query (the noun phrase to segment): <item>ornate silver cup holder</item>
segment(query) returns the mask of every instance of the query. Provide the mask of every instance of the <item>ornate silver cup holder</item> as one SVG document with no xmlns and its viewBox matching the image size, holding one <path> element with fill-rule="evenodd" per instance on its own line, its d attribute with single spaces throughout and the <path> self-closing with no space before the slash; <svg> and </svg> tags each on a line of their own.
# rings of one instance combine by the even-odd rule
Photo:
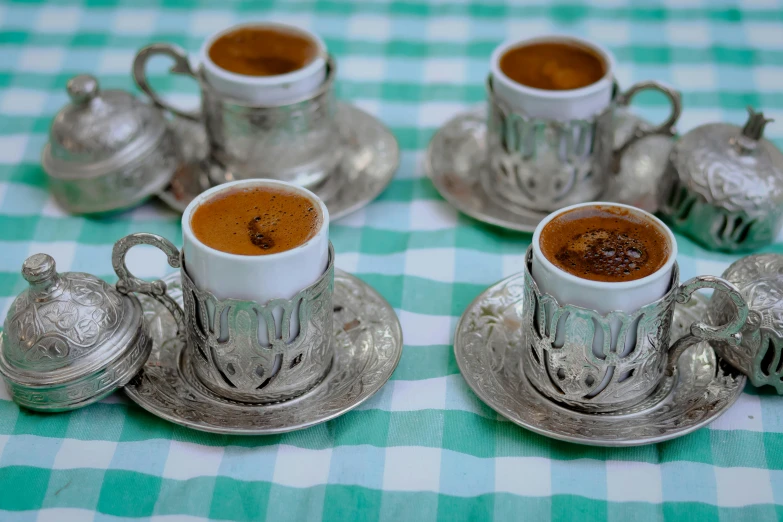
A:
<svg viewBox="0 0 783 522">
<path fill-rule="evenodd" d="M 489 166 L 487 144 L 487 107 L 483 105 L 456 116 L 441 127 L 432 138 L 428 147 L 426 159 L 427 173 L 440 195 L 459 211 L 481 222 L 512 230 L 532 233 L 537 225 L 548 213 L 525 208 L 520 205 L 508 206 L 496 193 L 498 189 L 487 183 Z M 657 211 L 659 187 L 672 145 L 671 138 L 659 134 L 650 135 L 631 142 L 638 130 L 652 129 L 652 124 L 627 110 L 618 109 L 614 111 L 614 149 L 626 148 L 619 161 L 619 170 L 600 199 L 627 204 L 652 212 Z"/>
<path fill-rule="evenodd" d="M 263 306 L 253 302 L 217 299 L 211 294 L 197 288 L 183 270 L 153 283 L 144 282 L 132 276 L 125 267 L 124 256 L 136 244 L 149 244 L 162 248 L 174 268 L 182 264 L 181 256 L 170 242 L 151 234 L 132 234 L 115 244 L 113 263 L 120 280 L 116 286 L 121 293 L 138 293 L 152 342 L 151 355 L 139 374 L 123 389 L 132 400 L 158 417 L 201 431 L 253 435 L 278 433 L 301 429 L 332 419 L 356 407 L 377 392 L 390 377 L 400 359 L 402 350 L 402 331 L 394 310 L 376 291 L 358 279 L 334 268 L 334 253 L 331 248 L 328 268 L 320 279 L 290 300 L 273 300 Z M 299 332 L 289 339 L 284 335 L 294 315 L 299 318 Z M 266 331 L 267 342 L 260 341 L 259 326 Z M 280 309 L 282 325 L 274 313 Z"/>
<path fill-rule="evenodd" d="M 597 368 L 590 360 L 582 366 L 566 356 L 590 354 L 592 345 L 567 348 L 555 354 L 539 353 L 538 365 L 531 351 L 551 343 L 554 337 L 542 336 L 538 343 L 529 337 L 527 325 L 547 314 L 533 310 L 535 289 L 525 271 L 497 283 L 486 290 L 466 309 L 457 326 L 454 344 L 455 356 L 462 375 L 472 390 L 489 406 L 512 422 L 547 437 L 589 445 L 608 446 L 631 446 L 655 443 L 685 435 L 709 423 L 728 409 L 742 392 L 746 377 L 717 357 L 708 339 L 719 337 L 735 345 L 741 337 L 731 334 L 740 328 L 747 311 L 742 300 L 731 324 L 716 329 L 700 322 L 707 317 L 707 298 L 691 292 L 703 286 L 703 280 L 691 280 L 680 286 L 675 284 L 668 295 L 650 306 L 658 308 L 655 324 L 637 325 L 639 336 L 650 334 L 654 339 L 641 339 L 642 350 L 625 358 L 616 353 L 608 354 L 607 361 L 617 363 L 611 382 L 593 397 L 586 388 L 599 388 L 604 379 L 596 372 L 587 380 L 588 370 Z M 610 399 L 610 408 L 594 398 L 621 391 L 629 400 Z M 635 383 L 651 371 L 653 386 Z M 630 378 L 619 379 L 632 368 L 637 368 Z M 573 307 L 575 323 L 582 319 Z M 666 359 L 664 347 L 672 339 Z M 540 303 L 551 298 L 538 295 Z"/>
<path fill-rule="evenodd" d="M 367 205 L 381 194 L 391 181 L 399 163 L 399 146 L 395 137 L 377 118 L 354 106 L 344 102 L 336 102 L 335 107 L 336 126 L 343 152 L 339 164 L 325 180 L 310 189 L 324 201 L 329 211 L 331 220 L 335 220 L 352 213 Z M 233 180 L 229 173 L 217 162 L 209 157 L 208 141 L 202 124 L 179 118 L 173 127 L 187 161 L 175 172 L 171 181 L 157 196 L 174 210 L 181 213 L 196 196 L 215 185 Z"/>
</svg>

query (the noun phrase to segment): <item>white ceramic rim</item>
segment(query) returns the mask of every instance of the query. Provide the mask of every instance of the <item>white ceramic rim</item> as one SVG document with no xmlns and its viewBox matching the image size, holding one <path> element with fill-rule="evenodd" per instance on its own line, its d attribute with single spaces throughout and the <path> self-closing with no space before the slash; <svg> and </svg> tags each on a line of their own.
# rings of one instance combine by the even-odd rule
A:
<svg viewBox="0 0 783 522">
<path fill-rule="evenodd" d="M 569 99 L 587 96 L 605 88 L 607 83 L 612 83 L 614 79 L 615 60 L 611 52 L 600 44 L 575 36 L 563 34 L 550 34 L 535 37 L 505 41 L 493 50 L 490 60 L 490 69 L 492 78 L 496 79 L 520 94 L 541 98 L 556 99 Z M 575 43 L 580 46 L 589 48 L 601 56 L 606 63 L 606 73 L 601 79 L 587 86 L 581 88 L 568 90 L 545 90 L 522 85 L 509 78 L 500 68 L 500 60 L 502 56 L 509 49 L 540 42 L 556 42 Z"/>
<path fill-rule="evenodd" d="M 274 86 L 287 83 L 294 83 L 314 74 L 321 68 L 326 65 L 326 46 L 322 39 L 315 33 L 294 25 L 274 22 L 258 21 L 234 25 L 211 35 L 204 42 L 199 53 L 200 63 L 213 74 L 233 83 L 251 86 Z M 251 76 L 234 73 L 226 70 L 216 65 L 209 56 L 209 50 L 213 42 L 220 37 L 236 30 L 249 27 L 266 28 L 277 28 L 287 32 L 298 33 L 314 42 L 319 52 L 307 65 L 295 71 L 289 73 L 271 76 Z"/>
<path fill-rule="evenodd" d="M 183 213 L 181 220 L 183 235 L 188 241 L 202 249 L 209 251 L 211 255 L 231 260 L 242 260 L 246 261 L 251 258 L 278 259 L 296 255 L 319 235 L 325 226 L 329 227 L 329 215 L 327 207 L 320 198 L 312 192 L 304 188 L 283 181 L 267 179 L 250 179 L 230 182 L 216 186 L 202 193 L 191 201 Z M 240 188 L 245 186 L 274 187 L 294 192 L 306 197 L 319 207 L 322 219 L 320 226 L 310 239 L 294 248 L 282 252 L 253 256 L 229 253 L 216 249 L 205 244 L 198 239 L 193 232 L 190 223 L 192 214 L 199 205 L 216 195 L 225 191 Z"/>
<path fill-rule="evenodd" d="M 549 270 L 565 280 L 583 287 L 600 288 L 615 290 L 624 290 L 643 286 L 661 276 L 662 272 L 670 273 L 678 255 L 678 249 L 676 239 L 672 231 L 657 217 L 639 208 L 624 204 L 609 202 L 589 202 L 572 205 L 561 209 L 550 214 L 539 223 L 534 232 L 532 240 L 532 245 L 534 253 L 534 262 L 542 262 Z M 610 207 L 626 209 L 648 220 L 660 229 L 669 240 L 669 256 L 665 263 L 656 271 L 645 277 L 630 281 L 611 282 L 597 281 L 581 278 L 569 273 L 553 264 L 542 252 L 540 246 L 540 238 L 541 232 L 546 225 L 556 217 L 574 209 L 595 206 Z"/>
</svg>

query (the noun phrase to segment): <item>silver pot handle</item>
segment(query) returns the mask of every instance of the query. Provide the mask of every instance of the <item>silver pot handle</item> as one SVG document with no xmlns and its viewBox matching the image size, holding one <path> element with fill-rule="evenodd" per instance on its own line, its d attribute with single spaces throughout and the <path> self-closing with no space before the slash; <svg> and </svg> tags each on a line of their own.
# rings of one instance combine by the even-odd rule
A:
<svg viewBox="0 0 783 522">
<path fill-rule="evenodd" d="M 673 344 L 669 349 L 668 358 L 667 373 L 671 374 L 676 366 L 677 361 L 684 351 L 692 345 L 705 340 L 713 340 L 725 342 L 732 346 L 738 346 L 742 339 L 740 331 L 744 326 L 747 320 L 749 312 L 749 307 L 736 286 L 724 279 L 713 276 L 697 276 L 685 282 L 678 288 L 675 298 L 678 303 L 683 304 L 687 302 L 695 291 L 706 288 L 725 293 L 734 306 L 735 312 L 731 320 L 724 325 L 716 326 L 711 326 L 702 322 L 694 322 L 690 327 L 690 334 L 684 336 Z"/>
<path fill-rule="evenodd" d="M 180 46 L 164 43 L 154 43 L 143 48 L 136 54 L 132 67 L 132 75 L 138 87 L 150 97 L 156 105 L 165 109 L 175 115 L 194 121 L 200 121 L 202 114 L 198 111 L 188 111 L 180 109 L 170 104 L 151 87 L 146 76 L 146 65 L 149 59 L 157 55 L 164 55 L 170 57 L 175 61 L 169 72 L 189 76 L 198 80 L 198 76 L 192 69 L 186 53 Z"/>
<path fill-rule="evenodd" d="M 657 127 L 645 128 L 637 127 L 631 137 L 619 148 L 614 151 L 613 168 L 615 173 L 619 172 L 622 156 L 631 145 L 642 138 L 652 135 L 662 135 L 671 137 L 675 135 L 675 125 L 682 113 L 682 103 L 680 93 L 672 88 L 656 81 L 649 80 L 634 84 L 627 90 L 616 95 L 614 103 L 618 106 L 625 107 L 629 106 L 632 99 L 636 94 L 645 91 L 657 91 L 663 93 L 669 100 L 671 107 L 670 113 L 667 119 Z"/>
<path fill-rule="evenodd" d="M 176 301 L 168 295 L 166 283 L 161 280 L 150 282 L 139 279 L 132 275 L 126 265 L 125 260 L 128 251 L 134 246 L 143 244 L 157 247 L 166 254 L 169 265 L 174 268 L 180 268 L 181 264 L 179 251 L 170 241 L 158 235 L 149 233 L 135 233 L 124 237 L 114 244 L 112 255 L 112 265 L 119 279 L 116 284 L 116 290 L 122 294 L 139 293 L 148 295 L 155 299 L 168 309 L 176 321 L 179 337 L 184 337 L 186 331 L 184 311 Z"/>
</svg>

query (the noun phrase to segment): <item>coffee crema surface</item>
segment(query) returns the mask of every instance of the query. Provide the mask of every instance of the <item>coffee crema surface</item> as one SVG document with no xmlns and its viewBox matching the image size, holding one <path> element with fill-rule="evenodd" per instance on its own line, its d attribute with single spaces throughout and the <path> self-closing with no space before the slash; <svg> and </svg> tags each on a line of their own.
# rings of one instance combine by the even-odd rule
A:
<svg viewBox="0 0 783 522">
<path fill-rule="evenodd" d="M 315 236 L 322 225 L 323 219 L 316 203 L 302 195 L 282 189 L 269 187 L 236 188 L 220 193 L 200 204 L 192 214 L 190 224 L 196 238 L 207 246 L 227 253 L 241 255 L 266 255 L 279 253 L 296 248 Z"/>
<path fill-rule="evenodd" d="M 543 90 L 572 90 L 588 86 L 600 80 L 606 73 L 606 65 L 603 59 L 590 49 L 575 43 L 551 42 L 541 42 L 521 45 L 510 49 L 501 56 L 499 65 L 502 72 L 512 80 L 522 85 Z"/>
<path fill-rule="evenodd" d="M 318 50 L 316 43 L 304 35 L 283 29 L 262 27 L 242 27 L 221 36 L 214 41 L 209 49 L 209 57 L 219 67 L 232 73 L 250 76 L 272 76 L 290 73 L 303 68 L 317 56 Z"/>
<path fill-rule="evenodd" d="M 540 235 L 539 245 L 544 256 L 557 267 L 573 275 L 584 279 L 606 282 L 620 282 L 636 280 L 651 275 L 663 267 L 670 255 L 669 239 L 656 223 L 623 208 L 603 206 L 587 206 L 574 209 L 557 216 L 544 226 Z"/>
</svg>

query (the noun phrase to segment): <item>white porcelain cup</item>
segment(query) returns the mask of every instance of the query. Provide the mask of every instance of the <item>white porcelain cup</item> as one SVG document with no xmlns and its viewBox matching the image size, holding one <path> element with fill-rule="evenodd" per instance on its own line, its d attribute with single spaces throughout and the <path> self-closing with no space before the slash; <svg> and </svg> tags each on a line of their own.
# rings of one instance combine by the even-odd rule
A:
<svg viewBox="0 0 783 522">
<path fill-rule="evenodd" d="M 262 305 L 274 299 L 291 299 L 300 291 L 316 282 L 327 268 L 329 252 L 329 215 L 327 207 L 317 196 L 308 190 L 282 181 L 257 179 L 232 182 L 220 185 L 202 193 L 189 204 L 182 216 L 184 268 L 196 287 L 211 293 L 220 300 L 231 299 L 254 301 Z M 303 196 L 312 201 L 322 218 L 320 227 L 312 238 L 297 247 L 283 252 L 255 256 L 226 253 L 206 245 L 195 236 L 191 224 L 193 213 L 202 203 L 218 195 L 238 189 L 268 187 L 295 193 Z M 289 340 L 295 338 L 299 331 L 298 312 L 294 311 L 291 317 Z M 262 344 L 268 343 L 266 328 L 259 328 L 259 336 Z M 272 312 L 278 325 L 282 320 L 282 309 Z"/>
<path fill-rule="evenodd" d="M 578 37 L 562 35 L 550 35 L 526 39 L 516 39 L 505 42 L 496 48 L 491 55 L 490 68 L 494 93 L 513 110 L 526 114 L 530 117 L 563 121 L 588 119 L 602 112 L 610 105 L 613 96 L 615 59 L 612 54 L 603 46 Z M 527 45 L 547 42 L 568 43 L 591 50 L 603 60 L 605 67 L 605 74 L 600 80 L 583 88 L 568 90 L 545 90 L 522 85 L 509 78 L 500 67 L 500 61 L 504 54 L 511 49 Z"/>
<path fill-rule="evenodd" d="M 226 96 L 245 103 L 263 105 L 280 105 L 292 103 L 307 98 L 315 92 L 326 79 L 327 69 L 327 53 L 325 44 L 317 34 L 291 25 L 269 22 L 253 22 L 230 27 L 212 35 L 204 41 L 199 54 L 199 64 L 202 68 L 205 79 L 215 90 Z M 252 76 L 233 73 L 216 65 L 209 56 L 209 51 L 213 43 L 224 34 L 248 27 L 271 29 L 300 35 L 313 42 L 317 50 L 311 61 L 303 67 L 293 72 L 272 76 Z"/>
<path fill-rule="evenodd" d="M 672 274 L 677 254 L 676 238 L 670 229 L 658 218 L 638 208 L 622 204 L 605 202 L 593 202 L 573 205 L 552 213 L 539 223 L 534 232 L 532 243 L 533 255 L 531 266 L 531 274 L 541 292 L 553 296 L 561 305 L 569 304 L 596 311 L 603 315 L 613 311 L 620 311 L 629 314 L 663 297 L 679 281 L 672 281 Z M 626 210 L 641 220 L 649 223 L 658 228 L 668 241 L 668 256 L 664 264 L 655 272 L 649 275 L 635 280 L 618 282 L 607 282 L 584 279 L 569 273 L 557 267 L 543 254 L 540 244 L 542 230 L 555 218 L 572 210 L 584 207 L 606 207 Z M 633 349 L 636 343 L 636 337 L 630 334 L 625 340 L 622 356 L 628 355 Z M 593 341 L 592 352 L 601 359 L 603 348 L 597 337 Z M 561 341 L 562 333 L 565 329 L 566 316 L 562 316 L 556 327 L 558 334 L 557 342 Z M 608 371 L 603 382 L 597 387 L 599 391 L 605 387 L 613 374 Z M 616 319 L 611 325 L 615 336 L 621 325 L 620 319 Z M 630 330 L 635 331 L 635 323 Z"/>
</svg>

